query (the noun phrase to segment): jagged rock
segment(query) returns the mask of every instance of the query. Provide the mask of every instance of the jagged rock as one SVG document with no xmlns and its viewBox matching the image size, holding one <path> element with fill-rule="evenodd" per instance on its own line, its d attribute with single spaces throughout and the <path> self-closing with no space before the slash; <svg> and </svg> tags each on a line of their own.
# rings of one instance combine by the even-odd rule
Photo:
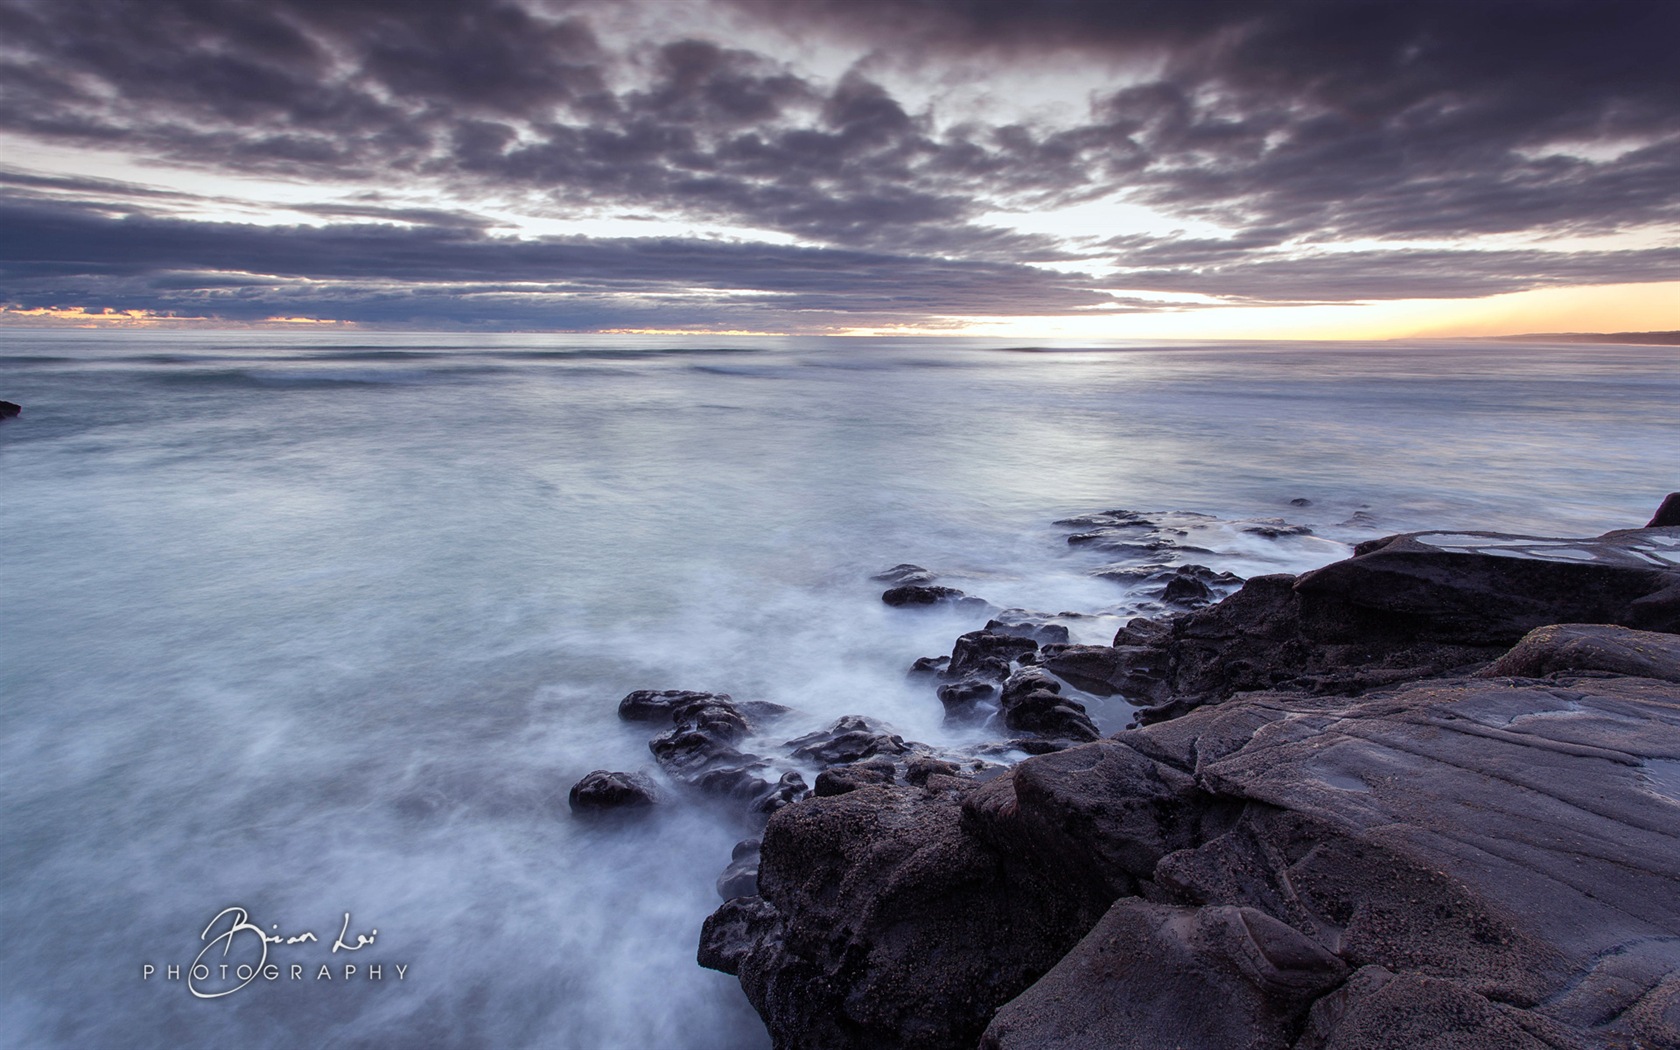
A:
<svg viewBox="0 0 1680 1050">
<path fill-rule="evenodd" d="M 947 723 L 967 722 L 984 720 L 992 709 L 985 705 L 999 692 L 999 687 L 995 681 L 977 678 L 969 678 L 939 686 L 935 693 L 945 708 Z"/>
<path fill-rule="evenodd" d="M 944 673 L 950 679 L 973 678 L 992 679 L 1000 682 L 1009 675 L 1010 662 L 1023 654 L 1036 651 L 1039 645 L 1034 639 L 984 630 L 965 633 L 956 640 L 950 660 Z"/>
<path fill-rule="evenodd" d="M 937 578 L 935 574 L 923 567 L 908 563 L 902 563 L 869 578 L 874 581 L 891 583 L 901 585 L 928 584 Z"/>
<path fill-rule="evenodd" d="M 21 406 L 12 402 L 0 400 L 0 421 L 18 417 L 21 413 Z"/>
<path fill-rule="evenodd" d="M 924 786 L 930 777 L 935 775 L 956 777 L 961 771 L 958 763 L 919 755 L 908 762 L 905 777 L 907 783 L 918 786 Z"/>
<path fill-rule="evenodd" d="M 1542 677 L 1564 671 L 1595 671 L 1680 682 L 1680 635 L 1641 631 L 1616 626 L 1589 624 L 1561 624 L 1537 628 L 1529 633 L 1509 652 L 1479 673 L 1477 677 L 1513 676 L 1520 677 Z"/>
<path fill-rule="evenodd" d="M 1535 627 L 1561 622 L 1597 622 L 1664 631 L 1680 629 L 1680 529 L 1627 530 L 1588 540 L 1549 540 L 1484 533 L 1405 535 L 1360 544 L 1354 557 L 1298 577 L 1258 576 L 1217 605 L 1152 624 L 1135 620 L 1117 634 L 1112 652 L 1097 647 L 1045 648 L 1042 665 L 1086 690 L 1101 695 L 1116 693 L 1149 705 L 1138 717 L 1154 722 L 1242 691 L 1287 688 L 1313 693 L 1349 694 L 1424 677 L 1465 673 L 1489 662 Z"/>
<path fill-rule="evenodd" d="M 1041 691 L 1022 696 L 1013 704 L 1004 708 L 1003 719 L 1005 726 L 1015 731 L 1034 733 L 1047 738 L 1078 742 L 1094 740 L 1101 735 L 1090 719 L 1084 706 L 1080 702 L 1051 693 Z"/>
<path fill-rule="evenodd" d="M 810 788 L 800 771 L 790 770 L 783 773 L 778 782 L 756 797 L 751 810 L 756 813 L 769 814 L 810 795 Z"/>
<path fill-rule="evenodd" d="M 1160 586 L 1159 597 L 1166 603 L 1189 607 L 1199 606 L 1230 593 L 1243 583 L 1242 578 L 1228 572 L 1216 571 L 1205 565 L 1192 563 L 1176 566 L 1150 565 L 1132 566 L 1107 566 L 1093 571 L 1092 575 L 1133 586 Z"/>
<path fill-rule="evenodd" d="M 726 901 L 741 897 L 749 897 L 756 894 L 760 859 L 761 839 L 749 838 L 739 842 L 733 847 L 731 862 L 717 878 L 716 887 L 718 894 Z"/>
<path fill-rule="evenodd" d="M 684 690 L 639 690 L 630 693 L 621 700 L 618 709 L 619 717 L 624 720 L 663 723 L 671 723 L 675 710 L 687 704 L 698 701 L 714 701 L 722 703 L 731 703 L 732 699 L 729 694 Z"/>
<path fill-rule="evenodd" d="M 1112 510 L 1056 520 L 1053 524 L 1060 526 L 1074 528 L 1115 527 L 1126 527 L 1155 528 L 1155 522 L 1139 512 L 1121 509 Z"/>
<path fill-rule="evenodd" d="M 997 1005 L 1022 991 L 1061 957 L 1096 916 L 1071 915 L 1075 906 L 1047 894 L 1051 922 L 1013 895 L 996 856 L 962 830 L 958 797 L 965 788 L 958 779 L 932 774 L 924 787 L 862 787 L 840 795 L 810 799 L 773 816 L 765 831 L 758 896 L 729 901 L 705 922 L 699 953 L 700 964 L 737 975 L 777 1046 L 807 1050 L 898 1048 L 917 1050 L 974 1045 Z"/>
<path fill-rule="evenodd" d="M 733 746 L 750 733 L 749 723 L 734 704 L 719 694 L 701 694 L 674 707 L 672 714 L 673 728 L 649 741 L 649 748 L 663 769 L 674 779 L 715 795 L 744 799 L 755 799 L 771 786 L 758 775 L 769 766 L 762 758 L 739 751 Z"/>
<path fill-rule="evenodd" d="M 936 676 L 942 674 L 949 665 L 950 657 L 946 656 L 937 657 L 920 657 L 912 665 L 909 672 L 911 676 L 928 675 Z"/>
<path fill-rule="evenodd" d="M 902 754 L 909 750 L 902 738 L 886 731 L 880 723 L 866 717 L 853 715 L 840 718 L 828 728 L 787 741 L 785 746 L 791 749 L 793 757 L 825 767 L 851 762 L 879 754 Z"/>
<path fill-rule="evenodd" d="M 1167 581 L 1161 594 L 1162 600 L 1168 604 L 1185 605 L 1203 605 L 1213 596 L 1207 584 L 1191 576 L 1178 575 Z"/>
<path fill-rule="evenodd" d="M 573 814 L 588 816 L 652 807 L 659 799 L 658 791 L 650 778 L 641 773 L 596 770 L 587 774 L 571 787 L 567 801 Z"/>
<path fill-rule="evenodd" d="M 1028 639 L 1040 644 L 1067 643 L 1070 639 L 1069 629 L 1063 624 L 1047 622 L 1047 617 L 1020 610 L 1005 610 L 999 617 L 989 620 L 983 629 L 988 632 Z"/>
<path fill-rule="evenodd" d="M 896 778 L 896 767 L 890 759 L 878 757 L 873 759 L 830 767 L 818 775 L 814 794 L 820 797 L 842 794 L 860 787 L 893 784 Z"/>
<path fill-rule="evenodd" d="M 963 591 L 950 587 L 917 584 L 897 586 L 889 589 L 882 594 L 882 602 L 893 607 L 947 605 L 962 607 L 985 608 L 988 604 L 982 599 L 966 595 Z"/>
</svg>

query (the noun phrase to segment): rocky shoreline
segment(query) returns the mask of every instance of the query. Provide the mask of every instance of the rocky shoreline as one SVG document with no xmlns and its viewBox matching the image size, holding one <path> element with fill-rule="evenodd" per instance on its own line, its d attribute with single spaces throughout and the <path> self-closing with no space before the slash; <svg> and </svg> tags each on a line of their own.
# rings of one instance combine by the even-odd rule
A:
<svg viewBox="0 0 1680 1050">
<path fill-rule="evenodd" d="M 763 833 L 743 841 L 717 885 L 725 902 L 704 924 L 699 962 L 737 976 L 779 1048 L 1079 1048 L 1680 1047 L 1680 519 L 1680 499 L 1671 496 L 1649 526 L 1573 541 L 1479 533 L 1414 533 L 1361 543 L 1350 558 L 1298 576 L 1234 577 L 1159 557 L 1172 524 L 1119 510 L 1067 521 L 1073 545 L 1101 545 L 1133 561 L 1110 570 L 1158 588 L 1160 615 L 1128 621 L 1109 646 L 1075 645 L 1056 618 L 1009 609 L 957 640 L 950 656 L 916 661 L 950 720 L 996 728 L 996 747 L 942 753 L 854 715 L 784 746 L 819 772 L 814 784 L 734 745 L 787 710 L 699 692 L 631 693 L 620 715 L 663 727 L 649 747 L 668 777 L 687 789 L 731 800 Z M 573 789 L 574 812 L 619 814 L 656 801 L 651 781 L 598 770 Z M 914 565 L 884 572 L 889 605 L 978 604 Z M 1121 697 L 1138 707 L 1132 727 L 1103 737 L 1075 695 Z"/>
</svg>

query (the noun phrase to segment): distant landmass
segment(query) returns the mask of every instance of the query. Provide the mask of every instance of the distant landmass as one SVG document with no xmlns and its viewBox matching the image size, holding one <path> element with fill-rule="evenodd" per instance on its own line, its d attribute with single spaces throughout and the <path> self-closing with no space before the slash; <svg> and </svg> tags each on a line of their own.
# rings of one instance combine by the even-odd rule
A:
<svg viewBox="0 0 1680 1050">
<path fill-rule="evenodd" d="M 1498 341 L 1529 341 L 1533 340 L 1598 343 L 1616 343 L 1666 345 L 1680 345 L 1680 331 L 1659 332 L 1581 333 L 1535 333 L 1490 337 Z"/>
</svg>

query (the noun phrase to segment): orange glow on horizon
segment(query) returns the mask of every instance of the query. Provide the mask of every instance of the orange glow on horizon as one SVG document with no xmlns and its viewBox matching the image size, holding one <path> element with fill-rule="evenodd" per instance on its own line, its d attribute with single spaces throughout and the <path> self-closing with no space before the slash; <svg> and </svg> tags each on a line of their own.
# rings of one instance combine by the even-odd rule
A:
<svg viewBox="0 0 1680 1050">
<path fill-rule="evenodd" d="M 311 325 L 345 327 L 357 327 L 355 322 L 299 316 L 272 316 L 256 322 L 241 322 L 205 315 L 185 315 L 172 312 L 141 309 L 92 308 L 84 306 L 60 307 L 21 307 L 0 305 L 0 326 L 10 323 L 39 324 L 85 328 L 169 327 L 176 325 L 195 327 L 251 328 L 273 325 Z"/>
</svg>

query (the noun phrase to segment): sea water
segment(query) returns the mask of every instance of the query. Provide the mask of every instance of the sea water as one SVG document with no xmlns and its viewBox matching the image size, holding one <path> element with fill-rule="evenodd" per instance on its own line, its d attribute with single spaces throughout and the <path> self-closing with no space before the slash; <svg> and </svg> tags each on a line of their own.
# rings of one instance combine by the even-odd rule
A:
<svg viewBox="0 0 1680 1050">
<path fill-rule="evenodd" d="M 1149 596 L 1093 574 L 1104 555 L 1069 544 L 1056 518 L 1112 508 L 1205 513 L 1196 561 L 1244 575 L 1323 565 L 1362 538 L 1423 527 L 1580 536 L 1642 524 L 1663 493 L 1680 486 L 1673 415 L 1680 393 L 1675 349 L 1475 343 L 1031 347 L 973 340 L 826 340 L 330 333 L 9 331 L 0 336 L 0 396 L 25 407 L 0 429 L 0 842 L 0 1044 L 22 1046 L 318 1046 L 751 1047 L 768 1042 L 733 979 L 695 966 L 699 923 L 719 902 L 712 883 L 748 827 L 737 814 L 675 792 L 647 820 L 619 826 L 574 821 L 565 790 L 589 769 L 653 770 L 646 726 L 619 722 L 615 703 L 633 688 L 702 688 L 794 707 L 762 747 L 856 713 L 935 746 L 958 747 L 996 734 L 943 724 L 941 704 L 904 669 L 984 621 L 984 612 L 888 609 L 871 574 L 910 561 L 999 606 L 1090 615 L 1068 620 L 1077 641 L 1101 642 Z M 1128 721 L 1124 700 L 1087 698 L 1105 731 Z M 1267 540 L 1244 524 L 1275 517 L 1313 533 Z M 242 932 L 219 954 L 233 906 L 276 943 Z"/>
</svg>

